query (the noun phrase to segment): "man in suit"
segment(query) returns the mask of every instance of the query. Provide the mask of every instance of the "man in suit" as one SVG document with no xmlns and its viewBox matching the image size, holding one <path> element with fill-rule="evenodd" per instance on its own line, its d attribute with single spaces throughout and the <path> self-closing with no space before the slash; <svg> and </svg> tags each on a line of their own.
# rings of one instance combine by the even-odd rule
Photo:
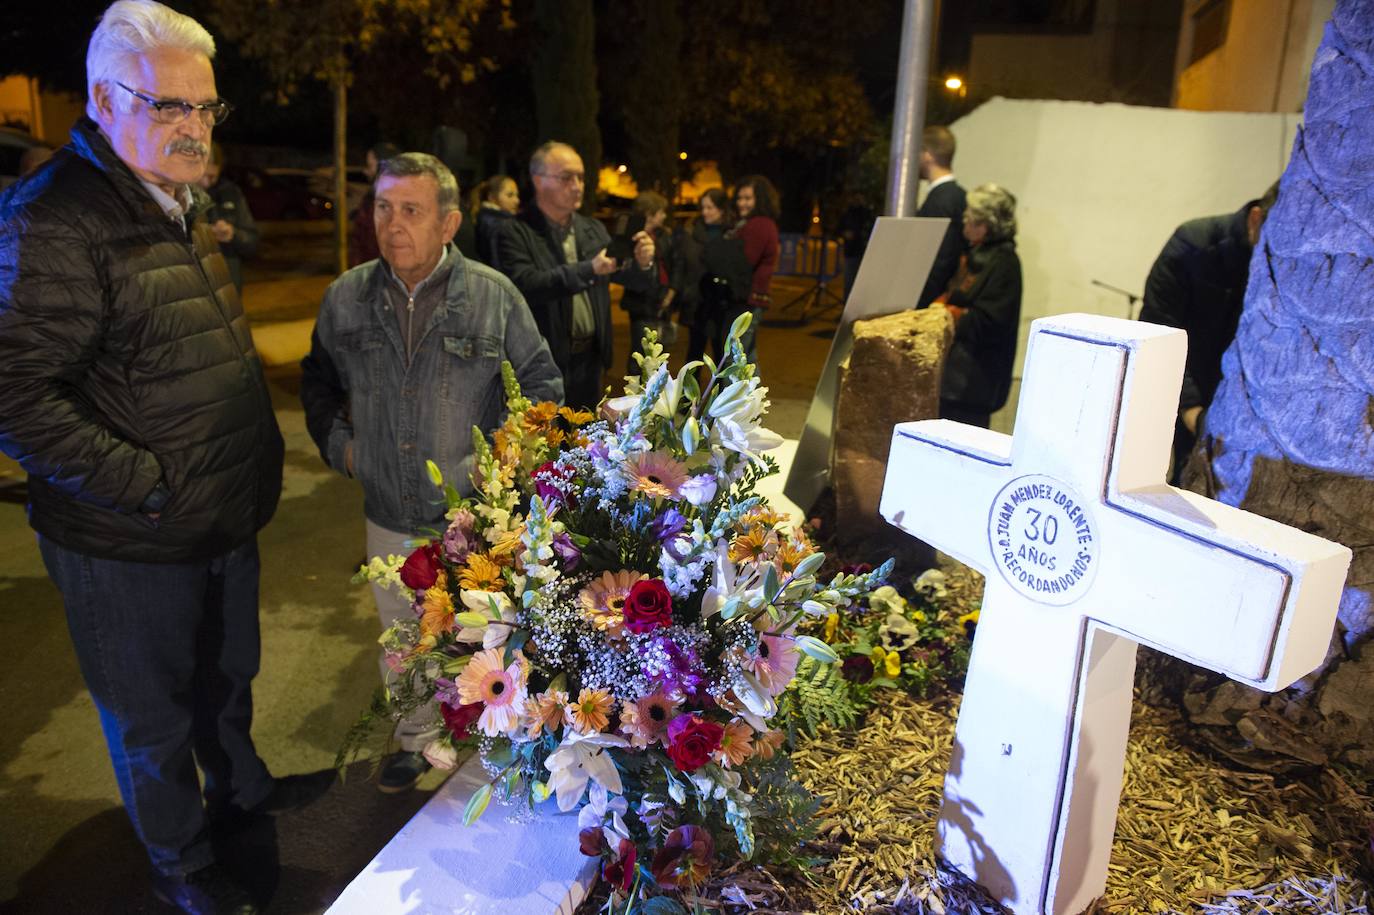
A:
<svg viewBox="0 0 1374 915">
<path fill-rule="evenodd" d="M 563 377 L 566 404 L 577 408 L 596 407 L 602 396 L 602 372 L 612 364 L 609 282 L 620 283 L 629 292 L 649 294 L 658 286 L 654 242 L 646 231 L 635 234 L 633 255 L 622 263 L 606 254 L 611 238 L 600 222 L 580 214 L 586 183 L 583 162 L 574 148 L 561 142 L 547 142 L 534 151 L 529 168 L 535 196 L 505 228 L 497 244 L 500 266 L 524 297 Z"/>
<path fill-rule="evenodd" d="M 920 217 L 945 217 L 950 220 L 926 283 L 917 302 L 917 308 L 924 309 L 944 293 L 958 270 L 961 257 L 967 249 L 962 230 L 966 201 L 966 191 L 956 181 L 952 166 L 956 145 L 955 137 L 947 127 L 930 126 L 924 128 L 919 163 L 920 177 L 930 183 L 927 195 L 916 215 Z"/>
</svg>

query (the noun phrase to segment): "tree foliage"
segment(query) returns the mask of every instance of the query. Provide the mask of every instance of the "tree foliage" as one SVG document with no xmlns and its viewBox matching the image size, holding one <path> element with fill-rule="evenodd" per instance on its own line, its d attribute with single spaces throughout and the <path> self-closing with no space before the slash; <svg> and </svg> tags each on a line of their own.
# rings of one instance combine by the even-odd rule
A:
<svg viewBox="0 0 1374 915">
<path fill-rule="evenodd" d="M 537 142 L 559 140 L 574 146 L 583 160 L 588 179 L 586 205 L 593 206 L 597 174 L 602 156 L 601 134 L 597 118 L 600 100 L 597 88 L 596 28 L 592 0 L 534 0 L 534 18 L 538 45 L 532 67 L 538 133 Z"/>
</svg>

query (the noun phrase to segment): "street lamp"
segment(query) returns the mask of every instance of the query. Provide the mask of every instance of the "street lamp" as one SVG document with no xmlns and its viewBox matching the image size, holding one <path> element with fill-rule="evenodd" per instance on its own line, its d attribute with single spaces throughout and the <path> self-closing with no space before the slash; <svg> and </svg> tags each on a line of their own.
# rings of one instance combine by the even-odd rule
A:
<svg viewBox="0 0 1374 915">
<path fill-rule="evenodd" d="M 951 75 L 945 79 L 944 84 L 947 89 L 951 91 L 956 92 L 963 88 L 964 84 L 962 79 L 956 75 Z"/>
</svg>

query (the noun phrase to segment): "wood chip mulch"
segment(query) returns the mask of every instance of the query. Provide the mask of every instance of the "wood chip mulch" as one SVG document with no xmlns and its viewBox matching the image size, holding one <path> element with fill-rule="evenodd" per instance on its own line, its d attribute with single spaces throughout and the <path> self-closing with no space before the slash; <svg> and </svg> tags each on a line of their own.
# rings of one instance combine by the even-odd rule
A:
<svg viewBox="0 0 1374 915">
<path fill-rule="evenodd" d="M 1374 903 L 1369 853 L 1374 804 L 1369 787 L 1328 768 L 1297 780 L 1239 771 L 1191 746 L 1185 721 L 1175 711 L 1136 703 L 1128 748 L 1122 800 L 1105 896 L 1090 907 L 1088 915 L 1136 915 L 1140 913 L 1195 913 L 1199 915 L 1265 915 L 1285 913 L 1369 914 Z M 932 850 L 957 711 L 957 697 L 929 702 L 890 692 L 856 731 L 825 731 L 798 746 L 793 758 L 806 785 L 826 800 L 818 816 L 818 838 L 811 850 L 829 861 L 805 873 L 743 865 L 716 876 L 697 901 L 704 910 L 765 915 L 859 911 L 908 915 L 980 915 L 1004 911 L 964 878 L 939 865 Z M 981 580 L 965 570 L 952 570 L 951 597 L 971 608 L 981 594 Z"/>
</svg>

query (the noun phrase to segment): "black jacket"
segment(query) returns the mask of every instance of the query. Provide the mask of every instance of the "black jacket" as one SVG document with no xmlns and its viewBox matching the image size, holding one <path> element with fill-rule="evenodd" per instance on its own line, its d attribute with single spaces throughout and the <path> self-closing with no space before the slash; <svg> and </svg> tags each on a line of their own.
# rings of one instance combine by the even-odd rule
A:
<svg viewBox="0 0 1374 915">
<path fill-rule="evenodd" d="M 1247 215 L 1253 201 L 1236 213 L 1196 219 L 1183 224 L 1172 235 L 1149 271 L 1139 320 L 1185 329 L 1188 341 L 1180 409 L 1209 405 L 1221 379 L 1221 357 L 1234 338 L 1244 299 L 1252 250 L 1247 231 Z"/>
<path fill-rule="evenodd" d="M 948 304 L 967 309 L 956 325 L 954 340 L 945 365 L 941 393 L 941 400 L 960 405 L 966 409 L 992 413 L 1002 408 L 1008 398 L 1019 330 L 1022 289 L 1021 266 L 1012 240 L 981 244 L 969 254 L 969 270 L 951 292 Z"/>
<path fill-rule="evenodd" d="M 241 294 L 243 284 L 242 277 L 242 259 L 253 257 L 257 251 L 260 239 L 260 233 L 241 189 L 232 181 L 223 178 L 206 191 L 212 204 L 205 217 L 209 223 L 222 218 L 234 227 L 234 236 L 230 241 L 219 245 L 221 252 L 224 256 L 234 285 Z"/>
<path fill-rule="evenodd" d="M 510 223 L 514 216 L 504 210 L 485 206 L 479 209 L 475 222 L 475 246 L 476 258 L 487 265 L 500 270 L 498 243 L 499 236 Z"/>
<path fill-rule="evenodd" d="M 637 283 L 634 289 L 627 287 L 619 304 L 632 319 L 651 320 L 658 318 L 662 309 L 662 300 L 672 286 L 673 241 L 669 232 L 661 229 L 653 234 L 655 246 L 655 258 L 651 269 L 652 285 L 642 289 Z"/>
<path fill-rule="evenodd" d="M 246 542 L 272 517 L 280 493 L 283 447 L 259 360 L 235 288 L 202 214 L 196 215 L 190 236 L 167 216 L 90 121 L 83 119 L 50 166 L 0 195 L 0 449 L 20 462 L 29 475 L 30 522 L 38 532 L 69 549 L 97 557 L 146 562 L 183 562 L 213 557 Z M 156 524 L 141 509 L 161 511 Z"/>
<path fill-rule="evenodd" d="M 948 181 L 930 190 L 917 213 L 917 217 L 948 217 L 950 221 L 917 304 L 916 308 L 924 308 L 945 292 L 958 270 L 961 256 L 967 252 L 967 246 L 963 234 L 963 217 L 966 207 L 966 191 L 955 181 Z"/>
<path fill-rule="evenodd" d="M 610 312 L 609 280 L 623 284 L 627 290 L 646 292 L 656 283 L 655 270 L 641 270 L 633 264 L 607 277 L 595 276 L 590 260 L 610 243 L 609 234 L 601 223 L 579 213 L 572 214 L 577 263 L 568 264 L 551 225 L 535 204 L 531 201 L 500 234 L 498 242 L 499 269 L 509 277 L 524 296 L 559 368 L 566 377 L 572 361 L 571 344 L 574 293 L 585 291 L 592 306 L 596 328 L 596 349 L 603 369 L 611 367 L 613 346 Z"/>
</svg>

